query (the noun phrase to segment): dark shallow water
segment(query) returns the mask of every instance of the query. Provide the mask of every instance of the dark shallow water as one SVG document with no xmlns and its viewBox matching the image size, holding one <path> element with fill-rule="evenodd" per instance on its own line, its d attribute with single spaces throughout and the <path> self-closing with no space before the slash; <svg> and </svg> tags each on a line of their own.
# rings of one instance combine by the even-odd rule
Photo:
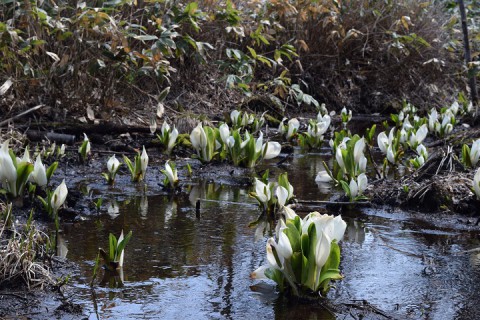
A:
<svg viewBox="0 0 480 320">
<path fill-rule="evenodd" d="M 250 280 L 250 273 L 265 262 L 265 243 L 268 236 L 259 228 L 249 228 L 248 224 L 256 219 L 259 213 L 246 189 L 203 181 L 191 187 L 190 195 L 172 198 L 166 196 L 132 197 L 119 202 L 119 212 L 111 215 L 105 214 L 77 223 L 64 226 L 63 234 L 68 250 L 67 257 L 80 265 L 80 274 L 71 281 L 79 293 L 72 299 L 84 307 L 86 316 L 91 318 L 132 319 L 263 319 L 311 319 L 376 318 L 383 318 L 382 313 L 401 319 L 480 319 L 480 251 L 470 251 L 480 246 L 478 233 L 453 226 L 436 227 L 435 222 L 428 219 L 418 220 L 415 215 L 404 212 L 368 209 L 344 212 L 343 217 L 349 224 L 342 246 L 342 271 L 345 277 L 328 295 L 333 308 L 325 309 L 318 304 L 295 301 L 279 295 L 273 283 Z M 95 300 L 89 287 L 94 262 L 98 247 L 108 248 L 108 233 L 118 234 L 123 230 L 133 230 L 133 237 L 126 249 L 123 286 L 118 288 L 106 282 L 95 287 Z M 327 200 L 331 191 L 319 187 L 313 180 L 328 152 L 305 156 L 297 153 L 286 166 L 272 170 L 271 177 L 286 170 L 299 199 Z M 219 200 L 219 202 L 202 202 L 201 215 L 197 217 L 195 209 L 196 198 Z"/>
</svg>

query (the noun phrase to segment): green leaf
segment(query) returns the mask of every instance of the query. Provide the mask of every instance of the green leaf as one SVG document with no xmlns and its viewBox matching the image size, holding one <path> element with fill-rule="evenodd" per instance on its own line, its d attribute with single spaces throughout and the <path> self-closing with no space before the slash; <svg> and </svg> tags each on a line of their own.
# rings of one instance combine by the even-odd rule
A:
<svg viewBox="0 0 480 320">
<path fill-rule="evenodd" d="M 295 282 L 297 283 L 301 283 L 302 278 L 303 260 L 303 256 L 301 252 L 294 252 L 291 258 L 291 266 L 293 270 L 295 277 Z"/>
<path fill-rule="evenodd" d="M 349 184 L 343 180 L 340 180 L 341 185 L 344 191 L 349 198 L 351 197 L 350 188 L 349 189 Z"/>
<path fill-rule="evenodd" d="M 135 39 L 143 41 L 156 40 L 158 40 L 158 37 L 154 35 L 138 35 L 133 37 L 135 38 Z"/>
<path fill-rule="evenodd" d="M 17 174 L 16 189 L 17 187 L 16 194 L 20 196 L 23 192 L 23 190 L 28 179 L 30 175 L 34 168 L 34 165 L 30 163 L 24 162 L 22 162 L 18 164 L 17 169 Z"/>
<path fill-rule="evenodd" d="M 130 240 L 130 239 L 132 235 L 132 231 L 130 231 L 124 238 L 120 243 L 118 243 L 116 251 L 117 258 L 118 258 Z"/>
<path fill-rule="evenodd" d="M 277 269 L 273 268 L 269 268 L 265 270 L 265 276 L 270 279 L 276 282 L 279 287 L 280 291 L 283 292 L 284 288 L 284 277 L 281 271 Z"/>
<path fill-rule="evenodd" d="M 109 235 L 109 257 L 111 261 L 114 261 L 115 257 L 116 250 L 117 246 L 117 240 L 115 236 L 111 233 Z"/>
<path fill-rule="evenodd" d="M 47 180 L 50 181 L 50 179 L 53 174 L 56 170 L 58 166 L 58 162 L 56 161 L 50 165 L 46 171 Z"/>
<path fill-rule="evenodd" d="M 462 147 L 462 159 L 466 167 L 472 167 L 472 164 L 470 158 L 470 149 L 468 145 L 464 144 Z"/>
<path fill-rule="evenodd" d="M 289 239 L 293 252 L 301 252 L 301 238 L 300 233 L 296 226 L 294 224 L 292 220 L 288 220 L 286 223 L 287 229 L 284 231 L 287 236 Z"/>
<path fill-rule="evenodd" d="M 170 87 L 167 87 L 161 91 L 158 97 L 158 101 L 161 102 L 163 102 L 168 95 L 170 91 Z"/>
<path fill-rule="evenodd" d="M 247 47 L 250 52 L 251 56 L 255 59 L 257 58 L 257 54 L 255 50 L 252 48 L 248 46 Z"/>
<path fill-rule="evenodd" d="M 134 168 L 132 163 L 130 159 L 124 155 L 123 157 L 124 161 L 127 166 L 127 167 L 131 173 L 132 179 L 133 181 L 135 174 L 135 168 Z"/>
</svg>

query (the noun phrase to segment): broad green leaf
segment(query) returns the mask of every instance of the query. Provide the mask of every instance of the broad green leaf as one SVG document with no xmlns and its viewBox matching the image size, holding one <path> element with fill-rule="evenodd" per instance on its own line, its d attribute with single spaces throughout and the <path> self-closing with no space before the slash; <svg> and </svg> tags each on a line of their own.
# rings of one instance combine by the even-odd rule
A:
<svg viewBox="0 0 480 320">
<path fill-rule="evenodd" d="M 293 252 L 301 252 L 301 241 L 300 234 L 298 230 L 291 219 L 286 222 L 287 229 L 285 229 L 285 233 L 289 239 Z"/>
<path fill-rule="evenodd" d="M 117 240 L 115 236 L 111 233 L 109 235 L 109 257 L 111 261 L 114 261 L 115 257 L 115 255 L 117 244 Z"/>
</svg>

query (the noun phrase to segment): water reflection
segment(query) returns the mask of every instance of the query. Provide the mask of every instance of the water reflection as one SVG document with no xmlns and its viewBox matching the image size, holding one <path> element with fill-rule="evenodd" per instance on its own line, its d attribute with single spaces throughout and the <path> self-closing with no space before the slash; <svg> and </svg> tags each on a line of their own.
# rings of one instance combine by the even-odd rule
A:
<svg viewBox="0 0 480 320">
<path fill-rule="evenodd" d="M 249 190 L 206 181 L 201 181 L 190 187 L 189 193 L 172 196 L 135 197 L 118 203 L 113 200 L 107 206 L 108 215 L 95 217 L 91 220 L 64 226 L 65 244 L 76 244 L 69 248 L 68 257 L 81 265 L 81 273 L 73 282 L 83 292 L 74 299 L 89 311 L 93 309 L 90 290 L 87 289 L 98 247 L 108 247 L 108 234 L 132 230 L 133 236 L 125 251 L 125 268 L 121 276 L 106 277 L 96 290 L 100 317 L 105 318 L 148 318 L 152 319 L 165 318 L 207 319 L 216 318 L 334 319 L 337 315 L 317 304 L 295 302 L 279 295 L 273 283 L 250 280 L 250 273 L 265 262 L 265 242 L 274 226 L 262 219 L 252 229 L 247 226 L 257 219 L 259 212 L 255 205 L 255 200 L 248 197 Z M 344 217 L 348 224 L 342 247 L 342 272 L 345 276 L 329 294 L 331 301 L 338 304 L 364 300 L 389 314 L 402 318 L 479 318 L 479 306 L 470 302 L 480 300 L 480 260 L 478 252 L 460 253 L 473 247 L 472 240 L 478 235 L 434 228 L 427 223 L 421 224 L 402 213 L 358 211 L 346 211 Z M 302 199 L 320 200 L 329 198 L 328 190 L 322 195 L 314 180 L 316 173 L 323 168 L 322 161 L 327 158 L 323 151 L 319 154 L 306 156 L 296 153 L 290 164 L 281 169 L 272 168 L 272 178 L 286 169 L 296 194 Z M 213 200 L 209 202 L 202 202 L 201 217 L 196 218 L 195 207 L 197 199 Z M 337 314 L 338 318 L 359 316 L 348 309 Z"/>
<path fill-rule="evenodd" d="M 111 219 L 114 219 L 119 216 L 120 208 L 118 202 L 114 199 L 112 200 L 110 200 L 107 204 L 107 212 Z"/>
<path fill-rule="evenodd" d="M 54 236 L 55 237 L 56 245 L 56 256 L 63 258 L 66 258 L 68 252 L 68 248 L 67 243 L 63 235 L 62 234 L 57 232 Z"/>
<path fill-rule="evenodd" d="M 345 240 L 356 243 L 361 244 L 365 241 L 365 234 L 366 232 L 364 223 L 356 219 L 347 219 L 347 227 L 345 236 Z"/>
<path fill-rule="evenodd" d="M 143 197 L 140 197 L 139 209 L 139 213 L 140 213 L 142 219 L 146 219 L 147 218 L 148 208 L 148 198 L 145 196 L 141 196 Z"/>
</svg>

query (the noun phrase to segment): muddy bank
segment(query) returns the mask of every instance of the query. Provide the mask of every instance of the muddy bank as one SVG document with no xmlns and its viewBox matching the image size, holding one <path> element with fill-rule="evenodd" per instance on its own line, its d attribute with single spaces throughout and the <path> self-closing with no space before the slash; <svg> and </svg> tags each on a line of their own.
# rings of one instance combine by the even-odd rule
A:
<svg viewBox="0 0 480 320">
<path fill-rule="evenodd" d="M 450 148 L 444 147 L 438 147 L 433 150 L 433 154 L 429 160 L 421 167 L 412 173 L 408 173 L 404 176 L 398 179 L 381 179 L 372 182 L 368 189 L 367 193 L 373 203 L 379 205 L 386 205 L 424 213 L 448 212 L 470 216 L 480 216 L 480 211 L 479 206 L 480 202 L 475 195 L 472 190 L 473 183 L 474 169 L 465 169 Z"/>
</svg>

